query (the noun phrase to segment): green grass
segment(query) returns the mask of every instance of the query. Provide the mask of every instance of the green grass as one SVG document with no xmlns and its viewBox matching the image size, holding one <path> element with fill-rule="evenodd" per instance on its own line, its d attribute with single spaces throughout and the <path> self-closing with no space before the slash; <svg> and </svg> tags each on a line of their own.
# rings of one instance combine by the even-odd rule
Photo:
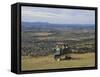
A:
<svg viewBox="0 0 100 77">
<path fill-rule="evenodd" d="M 84 54 L 71 54 L 72 59 L 68 60 L 62 60 L 59 62 L 58 62 L 54 60 L 52 55 L 44 57 L 27 57 L 29 56 L 24 57 L 26 56 L 22 57 L 22 63 L 21 61 L 22 66 L 21 64 L 22 68 L 20 69 L 25 70 L 34 70 L 49 69 L 53 69 L 66 68 L 81 67 L 88 67 L 95 66 L 95 53 L 86 53 Z"/>
</svg>

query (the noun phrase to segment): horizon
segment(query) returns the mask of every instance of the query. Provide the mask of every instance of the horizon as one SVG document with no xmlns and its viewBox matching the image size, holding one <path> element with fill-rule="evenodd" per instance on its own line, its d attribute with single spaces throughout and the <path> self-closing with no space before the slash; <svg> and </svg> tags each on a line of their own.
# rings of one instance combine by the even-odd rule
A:
<svg viewBox="0 0 100 77">
<path fill-rule="evenodd" d="M 22 21 L 22 23 L 38 23 L 49 24 L 53 24 L 66 25 L 94 25 L 95 27 L 95 24 L 80 24 L 82 23 L 77 24 L 73 24 L 69 23 L 71 24 L 67 23 L 69 24 L 64 23 L 66 24 L 60 23 L 56 23 L 44 22 L 30 22 Z"/>
</svg>

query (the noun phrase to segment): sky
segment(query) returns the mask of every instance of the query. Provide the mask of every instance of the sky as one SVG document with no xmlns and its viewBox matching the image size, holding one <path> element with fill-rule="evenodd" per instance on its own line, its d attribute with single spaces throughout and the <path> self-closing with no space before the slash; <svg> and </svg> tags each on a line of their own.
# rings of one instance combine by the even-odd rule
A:
<svg viewBox="0 0 100 77">
<path fill-rule="evenodd" d="M 21 9 L 22 22 L 46 22 L 54 24 L 95 24 L 95 11 L 93 10 L 87 10 L 73 9 L 67 9 L 53 8 L 39 7 L 26 6 L 22 6 Z"/>
</svg>

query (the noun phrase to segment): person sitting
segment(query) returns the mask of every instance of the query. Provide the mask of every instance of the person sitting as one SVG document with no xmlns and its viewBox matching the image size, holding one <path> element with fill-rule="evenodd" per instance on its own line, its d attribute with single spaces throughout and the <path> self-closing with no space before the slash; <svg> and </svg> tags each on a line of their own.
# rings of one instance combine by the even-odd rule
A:
<svg viewBox="0 0 100 77">
<path fill-rule="evenodd" d="M 60 60 L 61 50 L 59 46 L 57 44 L 56 46 L 54 56 L 55 61 L 56 60 Z"/>
</svg>

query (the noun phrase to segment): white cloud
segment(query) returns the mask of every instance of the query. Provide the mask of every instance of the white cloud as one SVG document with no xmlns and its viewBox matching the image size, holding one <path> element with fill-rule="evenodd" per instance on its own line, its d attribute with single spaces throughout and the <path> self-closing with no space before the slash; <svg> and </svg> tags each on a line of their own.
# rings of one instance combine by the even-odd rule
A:
<svg viewBox="0 0 100 77">
<path fill-rule="evenodd" d="M 90 10 L 79 10 L 73 9 L 75 10 L 71 9 L 63 9 L 49 8 L 35 7 L 22 7 L 22 21 L 33 22 L 39 22 L 37 21 L 42 22 L 56 23 L 73 24 L 71 23 L 76 24 L 94 24 L 95 20 L 95 12 Z"/>
</svg>

